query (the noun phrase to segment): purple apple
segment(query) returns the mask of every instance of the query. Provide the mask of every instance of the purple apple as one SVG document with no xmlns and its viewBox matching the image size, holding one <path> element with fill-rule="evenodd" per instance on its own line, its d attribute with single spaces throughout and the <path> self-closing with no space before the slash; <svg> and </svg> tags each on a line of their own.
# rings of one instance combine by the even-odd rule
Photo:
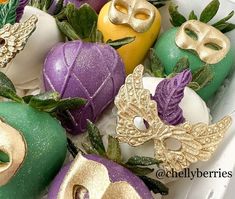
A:
<svg viewBox="0 0 235 199">
<path fill-rule="evenodd" d="M 125 71 L 123 62 L 115 49 L 107 45 L 98 43 L 91 43 L 79 41 L 73 41 L 71 42 L 61 43 L 54 47 L 48 54 L 44 64 L 43 74 L 45 91 L 54 90 L 61 94 L 62 98 L 79 97 L 86 99 L 87 101 L 86 105 L 82 109 L 70 111 L 67 115 L 67 119 L 63 118 L 61 121 L 65 128 L 72 134 L 78 134 L 84 132 L 86 129 L 88 119 L 94 123 L 107 106 L 113 101 L 125 79 Z"/>
<path fill-rule="evenodd" d="M 139 196 L 143 199 L 151 199 L 153 198 L 151 193 L 141 179 L 135 175 L 125 168 L 112 161 L 103 158 L 96 155 L 85 155 L 86 160 L 91 160 L 101 164 L 101 165 L 105 166 L 108 172 L 110 182 L 112 183 L 119 182 L 126 182 L 133 187 Z M 69 164 L 64 167 L 63 167 L 54 180 L 50 188 L 48 196 L 48 199 L 57 199 L 58 194 L 62 184 L 64 180 L 68 175 L 68 171 L 74 170 L 73 169 L 70 162 Z M 94 190 L 96 185 L 98 187 L 101 179 L 93 179 L 93 174 L 92 170 L 89 174 L 89 172 L 85 175 L 81 176 L 83 182 L 86 181 L 84 178 L 94 181 Z M 71 181 L 75 187 L 77 184 L 76 179 L 71 180 Z M 89 198 L 89 193 L 88 191 L 82 199 L 87 198 Z M 91 165 L 82 164 L 83 167 L 88 167 Z M 74 161 L 79 161 L 79 159 L 78 159 Z M 97 173 L 100 170 L 98 169 Z"/>
</svg>

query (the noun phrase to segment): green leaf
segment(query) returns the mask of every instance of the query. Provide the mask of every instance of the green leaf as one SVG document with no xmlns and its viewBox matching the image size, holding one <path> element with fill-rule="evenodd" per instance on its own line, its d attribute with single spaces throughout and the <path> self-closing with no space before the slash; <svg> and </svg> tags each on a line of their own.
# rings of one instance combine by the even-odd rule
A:
<svg viewBox="0 0 235 199">
<path fill-rule="evenodd" d="M 192 77 L 193 75 L 192 82 L 197 82 L 200 87 L 200 89 L 204 88 L 206 86 L 213 80 L 214 76 L 213 69 L 211 65 L 206 64 L 204 65 L 194 72 L 193 71 Z"/>
<path fill-rule="evenodd" d="M 186 69 L 188 69 L 190 65 L 189 61 L 187 57 L 182 57 L 176 64 L 174 68 L 173 69 L 173 73 L 180 73 Z"/>
<path fill-rule="evenodd" d="M 151 48 L 149 51 L 149 63 L 147 65 L 149 66 L 147 66 L 150 70 L 152 74 L 156 77 L 164 77 L 164 67 L 161 61 L 157 55 L 157 54 L 154 49 Z"/>
<path fill-rule="evenodd" d="M 121 39 L 115 40 L 114 41 L 110 39 L 105 43 L 111 46 L 116 49 L 120 49 L 119 48 L 132 42 L 135 40 L 135 37 L 126 37 Z"/>
<path fill-rule="evenodd" d="M 208 23 L 216 14 L 219 8 L 220 4 L 219 0 L 212 0 L 206 7 L 202 12 L 200 16 L 200 21 L 206 23 Z"/>
<path fill-rule="evenodd" d="M 72 26 L 66 21 L 64 21 L 60 22 L 60 21 L 56 19 L 56 22 L 60 30 L 64 35 L 68 37 L 69 40 L 76 40 L 80 39 L 78 35 L 74 30 Z"/>
<path fill-rule="evenodd" d="M 98 128 L 94 125 L 91 121 L 87 120 L 87 127 L 89 138 L 90 141 L 92 146 L 99 154 L 99 155 L 104 156 L 106 156 L 106 153 L 104 145 L 102 139 L 101 135 Z"/>
<path fill-rule="evenodd" d="M 151 191 L 156 194 L 159 193 L 162 195 L 167 195 L 169 191 L 169 189 L 161 182 L 157 180 L 149 178 L 149 177 L 144 176 L 140 176 L 140 177 L 149 189 Z"/>
<path fill-rule="evenodd" d="M 76 8 L 74 4 L 69 3 L 66 7 L 65 13 L 66 13 L 67 18 L 68 22 L 73 28 L 76 33 L 79 37 L 79 38 L 84 39 L 89 38 L 94 27 L 93 28 L 94 24 L 96 27 L 97 23 L 98 17 L 96 13 L 88 4 L 84 4 L 78 9 Z"/>
<path fill-rule="evenodd" d="M 188 86 L 190 88 L 194 90 L 195 91 L 197 91 L 201 89 L 200 85 L 196 82 L 190 82 Z"/>
<path fill-rule="evenodd" d="M 227 23 L 222 23 L 224 24 L 219 24 L 215 26 L 214 27 L 222 32 L 222 31 L 228 27 L 230 25 Z"/>
<path fill-rule="evenodd" d="M 189 15 L 189 18 L 187 19 L 192 20 L 197 20 L 198 18 L 194 11 L 191 11 Z"/>
<path fill-rule="evenodd" d="M 41 9 L 40 7 L 41 5 L 41 1 L 37 0 L 33 0 L 29 1 L 28 5 L 32 6 L 36 8 Z"/>
<path fill-rule="evenodd" d="M 33 96 L 34 95 L 28 95 L 23 97 L 24 102 L 28 104 Z"/>
<path fill-rule="evenodd" d="M 67 139 L 67 146 L 68 150 L 74 158 L 75 158 L 79 151 L 79 150 L 72 141 L 68 138 Z"/>
<path fill-rule="evenodd" d="M 211 25 L 215 27 L 221 24 L 223 24 L 233 17 L 234 13 L 234 11 L 231 12 L 224 18 L 213 24 Z"/>
<path fill-rule="evenodd" d="M 66 7 L 62 7 L 64 8 L 56 15 L 54 17 L 61 22 L 61 21 L 65 21 L 63 20 L 67 21 L 66 11 Z"/>
<path fill-rule="evenodd" d="M 22 103 L 23 101 L 23 99 L 16 94 L 16 90 L 12 82 L 11 81 L 4 73 L 0 72 L 0 96 L 14 101 Z"/>
<path fill-rule="evenodd" d="M 128 160 L 126 164 L 128 165 L 137 166 L 146 166 L 155 165 L 159 165 L 159 164 L 163 162 L 161 161 L 159 161 L 154 158 L 148 157 L 135 156 L 133 157 L 132 157 Z"/>
<path fill-rule="evenodd" d="M 30 106 L 42 111 L 49 112 L 50 112 L 56 109 L 57 106 L 60 99 L 60 94 L 56 92 L 50 91 L 45 93 L 36 95 L 31 97 L 29 104 Z"/>
<path fill-rule="evenodd" d="M 130 170 L 136 175 L 140 176 L 144 176 L 149 174 L 153 172 L 154 170 L 154 169 L 146 167 L 142 167 L 132 166 L 127 165 L 126 168 L 128 168 Z"/>
<path fill-rule="evenodd" d="M 86 104 L 86 100 L 85 100 L 81 98 L 66 98 L 68 99 L 63 99 L 59 101 L 57 107 L 56 106 L 57 110 L 62 111 L 70 110 L 75 109 L 77 109 Z"/>
<path fill-rule="evenodd" d="M 91 42 L 96 42 L 103 43 L 104 42 L 103 37 L 103 35 L 101 31 L 97 30 L 97 26 L 94 24 L 93 28 L 91 32 L 91 36 L 90 34 L 88 41 Z"/>
<path fill-rule="evenodd" d="M 120 145 L 117 139 L 111 136 L 109 136 L 108 139 L 108 143 L 107 156 L 109 159 L 118 163 L 121 163 L 122 158 L 121 156 L 121 152 Z"/>
<path fill-rule="evenodd" d="M 231 31 L 235 29 L 235 24 L 229 23 L 228 24 L 227 22 L 228 26 L 222 30 L 222 33 L 226 33 Z"/>
<path fill-rule="evenodd" d="M 174 3 L 170 3 L 168 10 L 169 10 L 169 13 L 171 17 L 170 22 L 171 20 L 172 25 L 176 27 L 181 26 L 185 21 L 186 23 L 186 18 L 181 14 L 180 14 L 178 10 L 178 5 L 177 7 Z"/>
<path fill-rule="evenodd" d="M 91 154 L 100 155 L 98 151 L 89 144 L 87 143 L 83 143 L 81 144 L 84 149 L 85 150 L 87 154 Z"/>
<path fill-rule="evenodd" d="M 13 24 L 16 22 L 16 11 L 19 1 L 20 0 L 9 0 L 9 2 L 5 4 L 0 4 L 0 27 L 1 29 L 4 25 L 8 23 Z"/>
<path fill-rule="evenodd" d="M 0 72 L 0 86 L 4 86 L 14 91 L 15 93 L 16 91 L 16 90 L 12 82 L 11 81 L 4 73 Z"/>
<path fill-rule="evenodd" d="M 41 3 L 41 10 L 42 10 L 46 12 L 47 12 L 47 11 L 51 5 L 52 4 L 52 0 L 42 0 Z"/>
<path fill-rule="evenodd" d="M 23 99 L 17 95 L 15 91 L 8 87 L 1 85 L 0 86 L 0 96 L 20 103 L 23 103 Z"/>
</svg>

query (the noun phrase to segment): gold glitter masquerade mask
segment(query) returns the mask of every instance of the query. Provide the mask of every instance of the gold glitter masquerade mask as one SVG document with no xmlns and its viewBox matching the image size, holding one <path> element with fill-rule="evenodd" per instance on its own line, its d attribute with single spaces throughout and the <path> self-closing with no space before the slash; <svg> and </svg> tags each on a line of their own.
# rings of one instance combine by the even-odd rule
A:
<svg viewBox="0 0 235 199">
<path fill-rule="evenodd" d="M 108 16 L 111 22 L 118 25 L 123 24 L 128 25 L 133 28 L 136 32 L 146 32 L 151 26 L 154 21 L 155 17 L 155 8 L 150 3 L 145 0 L 127 0 L 129 1 L 123 0 L 113 0 L 111 3 L 109 10 Z"/>
<path fill-rule="evenodd" d="M 84 198 L 83 195 L 89 194 L 89 199 L 109 199 L 114 198 L 125 199 L 129 198 L 136 199 L 141 199 L 141 198 L 132 186 L 127 182 L 123 181 L 112 183 L 110 181 L 108 171 L 106 167 L 103 164 L 87 159 L 80 154 L 78 154 L 76 158 L 72 164 L 62 184 L 61 184 L 57 199 L 71 199 Z"/>
<path fill-rule="evenodd" d="M 115 100 L 115 104 L 118 110 L 118 119 L 116 131 L 117 131 L 117 137 L 120 141 L 135 147 L 143 144 L 151 140 L 154 142 L 154 146 L 155 158 L 163 162 L 162 165 L 165 170 L 169 170 L 174 169 L 174 171 L 180 171 L 199 160 L 203 161 L 207 161 L 215 150 L 222 139 L 225 133 L 231 124 L 232 118 L 228 116 L 224 118 L 216 124 L 210 125 L 200 123 L 193 125 L 186 123 L 176 126 L 168 125 L 162 122 L 158 115 L 157 108 L 157 103 L 151 99 L 149 90 L 143 88 L 142 76 L 144 68 L 141 64 L 135 68 L 134 72 L 127 77 L 125 83 L 121 88 Z M 167 140 L 174 139 L 180 142 L 180 147 L 176 150 L 169 149 L 166 145 Z M 141 118 L 148 123 L 146 130 L 138 128 L 134 122 L 135 118 Z"/>
<path fill-rule="evenodd" d="M 14 176 L 19 169 L 22 164 L 24 160 L 26 155 L 27 147 L 26 143 L 22 135 L 15 129 L 5 123 L 1 121 L 0 122 L 0 151 L 1 151 L 8 155 L 9 159 L 9 162 L 1 162 L 0 160 L 0 186 L 7 184 L 10 179 Z"/>
<path fill-rule="evenodd" d="M 16 55 L 18 53 L 23 50 L 30 36 L 34 31 L 36 27 L 37 19 L 38 18 L 34 15 L 33 15 L 26 21 L 22 23 L 15 23 L 14 25 L 8 24 L 7 24 L 1 29 L 0 30 L 0 67 L 5 67 Z"/>
<path fill-rule="evenodd" d="M 196 51 L 200 59 L 206 63 L 211 64 L 215 64 L 221 61 L 226 55 L 230 49 L 230 40 L 221 32 L 215 28 L 211 26 L 196 20 L 190 20 L 186 22 L 179 28 L 179 29 L 176 35 L 175 41 L 178 47 L 179 47 L 183 49 L 192 50 Z"/>
</svg>

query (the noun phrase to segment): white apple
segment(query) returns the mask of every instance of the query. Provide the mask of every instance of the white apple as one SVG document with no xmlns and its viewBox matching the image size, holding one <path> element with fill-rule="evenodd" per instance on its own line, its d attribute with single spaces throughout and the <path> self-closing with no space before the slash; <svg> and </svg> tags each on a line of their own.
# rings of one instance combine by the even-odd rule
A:
<svg viewBox="0 0 235 199">
<path fill-rule="evenodd" d="M 193 124 L 201 122 L 209 124 L 210 118 L 209 110 L 206 105 L 204 101 L 191 89 L 186 87 L 184 93 L 184 97 L 180 103 L 180 107 L 182 108 L 185 119 L 189 122 Z M 107 135 L 115 135 L 117 131 L 115 130 L 116 126 L 117 114 L 116 107 L 111 106 L 102 116 L 97 123 L 96 123 L 102 134 Z M 121 143 L 121 147 L 124 160 L 126 160 L 135 155 L 151 157 L 154 157 L 153 142 L 149 142 L 137 147 L 132 147 L 125 143 Z M 162 78 L 148 77 L 143 77 L 143 82 L 144 88 L 149 90 L 154 96 L 156 87 L 163 79 Z M 140 119 L 135 121 L 135 125 L 141 128 L 141 125 L 143 128 L 143 120 Z"/>
<path fill-rule="evenodd" d="M 195 164 L 191 167 L 191 171 L 195 171 L 197 167 L 202 171 L 216 171 L 227 172 L 232 171 L 234 176 L 235 170 L 235 161 L 234 154 L 235 138 L 234 134 L 235 130 L 235 95 L 234 91 L 235 87 L 235 73 L 230 76 L 228 83 L 215 98 L 215 103 L 211 111 L 212 116 L 213 114 L 213 122 L 217 121 L 226 115 L 231 115 L 233 120 L 232 125 L 212 157 L 209 161 Z M 176 181 L 167 184 L 170 190 L 170 195 L 162 197 L 165 199 L 192 199 L 196 198 L 205 199 L 211 198 L 216 199 L 230 199 L 234 198 L 234 184 L 235 182 L 234 177 L 230 178 L 226 177 L 225 178 L 216 176 L 216 178 L 196 178 L 193 180 L 182 178 Z"/>
<path fill-rule="evenodd" d="M 60 42 L 64 42 L 64 38 L 60 32 L 57 26 L 55 19 L 50 15 L 34 7 L 26 6 L 21 21 L 24 21 L 30 17 L 30 16 L 35 15 L 38 17 L 37 27 L 33 34 L 30 37 L 23 51 L 16 55 L 16 57 L 8 64 L 6 68 L 1 68 L 0 71 L 5 73 L 13 82 L 18 92 L 18 94 L 23 95 L 27 92 L 31 93 L 39 89 L 41 83 L 40 78 L 44 60 L 49 50 L 55 45 Z"/>
</svg>

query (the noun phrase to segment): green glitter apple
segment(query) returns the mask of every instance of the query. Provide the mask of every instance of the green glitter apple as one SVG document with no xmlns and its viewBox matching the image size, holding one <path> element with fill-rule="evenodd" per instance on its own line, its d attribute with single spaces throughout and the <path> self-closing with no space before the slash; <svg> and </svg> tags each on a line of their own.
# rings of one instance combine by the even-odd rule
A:
<svg viewBox="0 0 235 199">
<path fill-rule="evenodd" d="M 84 104 L 84 100 L 80 99 L 66 99 L 60 100 L 58 92 L 50 92 L 33 96 L 29 96 L 22 98 L 16 95 L 15 88 L 8 78 L 2 73 L 0 73 L 0 95 L 15 101 L 0 102 L 0 164 L 0 198 L 9 199 L 32 199 L 39 198 L 45 189 L 53 179 L 61 167 L 66 157 L 67 143 L 66 133 L 57 119 L 53 118 L 50 114 L 56 115 L 55 114 L 74 107 L 78 107 Z"/>
<path fill-rule="evenodd" d="M 202 75 L 207 76 L 210 80 L 207 85 L 203 85 L 203 88 L 198 90 L 198 94 L 206 101 L 211 98 L 221 85 L 229 73 L 231 71 L 234 59 L 233 57 L 234 53 L 229 40 L 224 33 L 233 30 L 235 26 L 227 21 L 233 16 L 234 12 L 231 13 L 223 19 L 211 25 L 206 24 L 217 14 L 220 4 L 218 0 L 214 0 L 201 12 L 200 18 L 192 11 L 189 16 L 188 20 L 176 10 L 178 7 L 172 4 L 169 6 L 169 10 L 171 17 L 171 22 L 174 27 L 163 34 L 157 42 L 154 48 L 159 58 L 165 67 L 164 69 L 166 74 L 168 75 L 174 71 L 174 67 L 179 59 L 185 57 L 189 59 L 191 72 L 200 71 L 203 65 L 210 69 L 210 72 L 197 74 L 194 79 L 200 80 Z"/>
</svg>

